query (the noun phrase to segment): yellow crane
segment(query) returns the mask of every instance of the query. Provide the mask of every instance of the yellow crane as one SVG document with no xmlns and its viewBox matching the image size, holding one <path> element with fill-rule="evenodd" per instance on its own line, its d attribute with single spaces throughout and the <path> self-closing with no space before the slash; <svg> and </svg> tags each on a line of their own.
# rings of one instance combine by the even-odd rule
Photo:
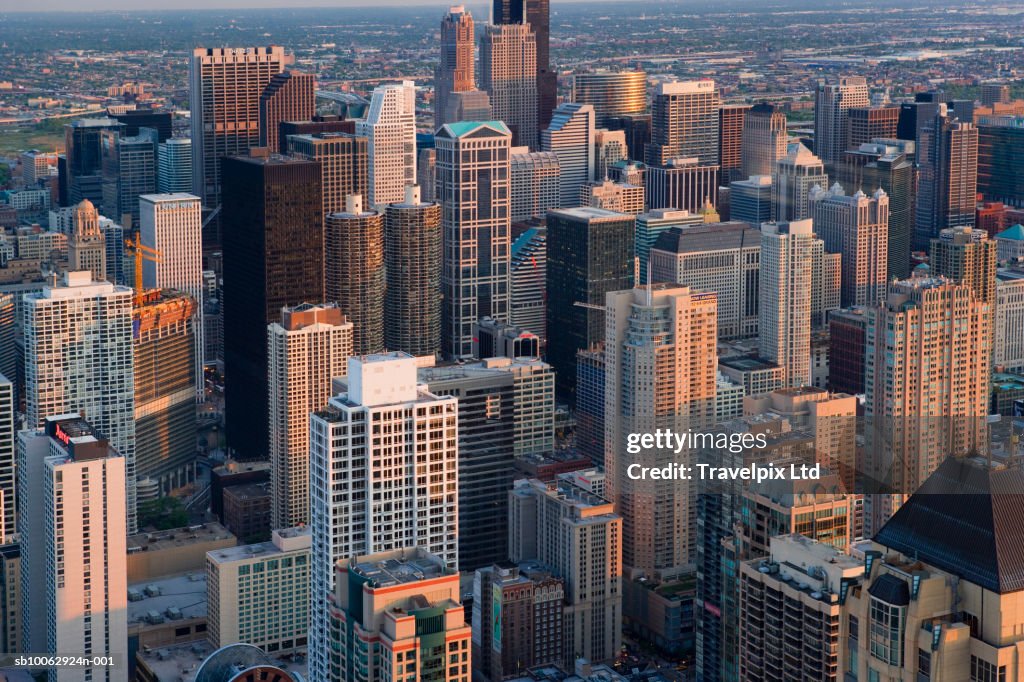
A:
<svg viewBox="0 0 1024 682">
<path fill-rule="evenodd" d="M 162 253 L 155 249 L 141 244 L 140 237 L 137 232 L 133 239 L 126 239 L 125 244 L 130 253 L 134 255 L 134 267 L 135 297 L 138 302 L 143 296 L 143 277 L 142 268 L 144 259 L 156 263 L 160 263 Z"/>
</svg>

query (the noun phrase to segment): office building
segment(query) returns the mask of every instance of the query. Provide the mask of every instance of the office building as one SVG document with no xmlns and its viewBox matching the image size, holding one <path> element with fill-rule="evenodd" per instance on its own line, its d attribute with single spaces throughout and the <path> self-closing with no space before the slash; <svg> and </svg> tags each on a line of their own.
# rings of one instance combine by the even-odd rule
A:
<svg viewBox="0 0 1024 682">
<path fill-rule="evenodd" d="M 788 142 L 787 120 L 785 114 L 780 107 L 767 103 L 759 103 L 750 108 L 743 121 L 742 136 L 742 178 L 770 175 L 775 170 L 775 164 L 787 154 Z"/>
<path fill-rule="evenodd" d="M 472 325 L 484 316 L 507 322 L 509 299 L 510 196 L 509 174 L 511 133 L 502 122 L 492 121 L 450 124 L 442 127 L 435 137 L 437 153 L 437 200 L 442 206 L 443 241 L 446 249 L 442 265 L 442 351 L 451 360 L 472 357 Z"/>
<path fill-rule="evenodd" d="M 1000 268 L 996 271 L 996 300 L 994 314 L 993 339 L 993 366 L 1008 371 L 1013 372 L 1024 365 L 1024 275 L 1019 266 L 1014 265 Z"/>
<path fill-rule="evenodd" d="M 744 682 L 793 679 L 838 680 L 847 641 L 842 638 L 841 614 L 847 592 L 863 578 L 864 565 L 836 548 L 796 534 L 772 537 L 769 557 L 744 560 L 739 566 L 740 611 L 738 624 L 740 654 L 738 679 Z M 801 642 L 798 655 L 786 655 L 795 641 Z"/>
<path fill-rule="evenodd" d="M 513 147 L 510 151 L 511 222 L 515 223 L 544 216 L 548 210 L 560 208 L 560 188 L 561 184 L 559 156 L 553 152 L 530 152 L 526 147 Z"/>
<path fill-rule="evenodd" d="M 195 480 L 196 438 L 196 398 L 203 390 L 203 374 L 196 374 L 196 356 L 203 349 L 194 342 L 200 320 L 198 303 L 189 293 L 170 289 L 156 289 L 136 296 L 132 312 L 134 375 L 135 456 L 137 476 L 158 486 L 160 493 L 167 494 Z"/>
<path fill-rule="evenodd" d="M 421 200 L 428 203 L 434 203 L 436 192 L 436 149 L 432 148 L 424 148 L 419 151 L 417 174 L 417 184 L 420 190 Z"/>
<path fill-rule="evenodd" d="M 898 132 L 898 121 L 900 110 L 898 106 L 885 105 L 881 106 L 853 107 L 847 111 L 849 130 L 849 138 L 846 144 L 846 150 L 859 148 L 862 144 L 866 144 L 878 139 L 895 139 Z M 841 153 L 837 162 L 843 158 Z"/>
<path fill-rule="evenodd" d="M 866 339 L 865 417 L 876 420 L 867 444 L 869 456 L 864 463 L 865 477 L 877 483 L 881 494 L 870 495 L 865 504 L 865 537 L 873 536 L 908 494 L 916 490 L 946 457 L 985 452 L 988 446 L 987 423 L 992 345 L 992 304 L 979 300 L 968 284 L 957 284 L 945 278 L 921 276 L 891 283 L 886 301 L 868 313 Z"/>
<path fill-rule="evenodd" d="M 652 103 L 651 144 L 647 146 L 644 159 L 648 166 L 662 166 L 677 158 L 696 158 L 699 165 L 711 166 L 719 164 L 719 115 L 720 99 L 713 80 L 705 79 L 694 81 L 661 83 L 655 90 Z"/>
<path fill-rule="evenodd" d="M 572 74 L 572 102 L 591 105 L 595 112 L 595 125 L 604 128 L 609 117 L 643 115 L 646 109 L 646 73 L 642 71 L 610 71 L 604 69 Z"/>
<path fill-rule="evenodd" d="M 193 176 L 192 193 L 200 197 L 202 205 L 209 210 L 214 210 L 221 205 L 221 166 L 223 158 L 247 153 L 249 149 L 260 145 L 260 97 L 272 78 L 283 71 L 285 60 L 284 48 L 278 46 L 233 48 L 194 48 L 190 62 L 190 85 L 192 164 Z M 204 237 L 204 243 L 220 244 L 219 224 L 213 221 Z"/>
<path fill-rule="evenodd" d="M 857 76 L 836 78 L 833 82 L 825 81 L 819 82 L 816 93 L 814 125 L 815 135 L 814 153 L 825 163 L 831 164 L 839 161 L 843 152 L 850 146 L 851 132 L 849 111 L 854 108 L 867 107 L 870 103 L 866 78 Z"/>
<path fill-rule="evenodd" d="M 602 343 L 577 352 L 576 377 L 576 398 L 575 413 L 577 424 L 575 436 L 577 451 L 588 461 L 597 466 L 604 467 L 605 433 L 605 355 Z"/>
<path fill-rule="evenodd" d="M 227 435 L 229 445 L 237 459 L 265 459 L 269 440 L 267 402 L 267 358 L 266 325 L 279 320 L 282 307 L 324 300 L 324 226 L 321 191 L 321 170 L 317 162 L 273 155 L 251 155 L 224 159 L 224 196 L 223 227 L 224 247 L 222 296 Z"/>
<path fill-rule="evenodd" d="M 513 145 L 536 149 L 538 142 L 538 102 L 536 36 L 529 24 L 494 24 L 486 26 L 481 41 L 481 89 L 488 93 L 492 118 L 504 122 L 512 133 Z"/>
<path fill-rule="evenodd" d="M 449 105 L 452 120 L 448 122 L 481 121 L 493 120 L 490 98 L 485 90 L 472 89 L 464 91 L 452 93 L 449 98 Z"/>
<path fill-rule="evenodd" d="M 433 553 L 411 545 L 407 548 L 346 558 L 337 563 L 336 586 L 328 598 L 332 627 L 329 651 L 338 652 L 318 679 L 336 682 L 360 679 L 378 680 L 415 678 L 424 682 L 470 682 L 472 675 L 471 650 L 471 628 L 466 623 L 461 597 L 459 576 L 452 566 Z"/>
<path fill-rule="evenodd" d="M 790 145 L 787 155 L 776 163 L 772 181 L 773 203 L 773 214 L 776 220 L 781 221 L 803 220 L 810 217 L 810 200 L 811 190 L 816 186 L 823 188 L 828 187 L 828 179 L 823 162 L 802 144 L 798 142 Z"/>
<path fill-rule="evenodd" d="M 256 646 L 276 655 L 305 651 L 308 643 L 310 592 L 310 572 L 311 532 L 309 527 L 274 530 L 271 541 L 209 551 L 206 555 L 206 571 L 207 637 L 215 649 L 241 642 Z"/>
<path fill-rule="evenodd" d="M 3 653 L 12 654 L 23 651 L 22 637 L 21 554 L 20 545 L 16 543 L 8 543 L 0 546 L 0 598 L 4 607 L 0 610 L 0 638 L 0 643 Z"/>
<path fill-rule="evenodd" d="M 15 451 L 16 418 L 15 387 L 14 381 L 0 373 L 0 524 L 0 544 L 6 545 L 13 542 L 16 530 L 15 523 L 16 516 L 15 477 L 16 456 Z M 11 629 L 4 628 L 2 637 L 6 639 Z"/>
<path fill-rule="evenodd" d="M 366 138 L 344 133 L 317 133 L 309 134 L 289 135 L 286 140 L 288 151 L 292 155 L 319 162 L 321 171 L 321 182 L 323 194 L 323 211 L 325 216 L 345 210 L 345 197 L 355 194 L 365 197 L 369 187 L 368 154 L 368 142 Z"/>
<path fill-rule="evenodd" d="M 519 235 L 512 244 L 510 264 L 510 303 L 509 320 L 512 325 L 536 334 L 542 341 L 547 339 L 546 314 L 547 233 L 545 227 L 531 227 Z"/>
<path fill-rule="evenodd" d="M 734 181 L 729 184 L 729 216 L 731 220 L 746 222 L 752 225 L 757 226 L 772 219 L 772 197 L 773 183 L 771 175 L 753 175 L 744 180 Z"/>
<path fill-rule="evenodd" d="M 580 189 L 580 205 L 604 209 L 637 216 L 644 212 L 644 189 L 642 185 L 614 182 L 609 180 L 594 181 L 583 184 Z"/>
<path fill-rule="evenodd" d="M 945 277 L 956 283 L 970 286 L 975 298 L 991 305 L 995 305 L 997 254 L 997 244 L 982 230 L 960 227 L 943 229 L 937 238 L 931 240 L 929 267 L 931 275 Z"/>
<path fill-rule="evenodd" d="M 473 351 L 475 357 L 488 358 L 539 358 L 541 354 L 541 341 L 538 336 L 527 330 L 519 328 L 507 323 L 497 321 L 492 318 L 482 318 L 474 327 L 474 342 Z"/>
<path fill-rule="evenodd" d="M 606 123 L 608 130 L 622 130 L 625 135 L 630 159 L 637 159 L 639 163 L 644 157 L 645 149 L 651 140 L 651 114 L 633 114 L 621 116 L 608 116 Z"/>
<path fill-rule="evenodd" d="M 494 24 L 528 24 L 536 35 L 536 72 L 538 111 L 537 121 L 540 129 L 547 128 L 552 118 L 557 102 L 557 72 L 550 66 L 550 13 L 548 0 L 493 0 L 491 17 Z"/>
<path fill-rule="evenodd" d="M 992 106 L 995 104 L 1008 104 L 1011 100 L 1010 90 L 1009 86 L 1003 83 L 983 83 L 980 87 L 980 100 L 983 106 Z"/>
<path fill-rule="evenodd" d="M 136 429 L 134 405 L 132 330 L 132 291 L 128 288 L 92 280 L 89 272 L 67 272 L 62 282 L 46 284 L 40 292 L 24 294 L 21 325 L 24 336 L 26 403 L 26 422 L 29 428 L 42 427 L 48 417 L 77 411 L 90 415 L 90 424 L 107 438 L 123 459 L 126 478 L 127 532 L 135 532 L 135 455 Z M 68 344 L 73 344 L 79 352 L 67 353 Z"/>
<path fill-rule="evenodd" d="M 582 657 L 594 662 L 609 660 L 617 656 L 621 646 L 622 600 L 622 518 L 614 512 L 613 503 L 566 482 L 548 484 L 525 479 L 517 481 L 509 493 L 510 515 L 509 519 L 510 559 L 514 562 L 534 560 L 548 567 L 564 583 L 563 655 L 562 666 L 568 666 L 577 658 Z"/>
<path fill-rule="evenodd" d="M 717 376 L 717 305 L 715 292 L 697 292 L 671 283 L 651 287 L 612 292 L 607 295 L 605 354 L 606 409 L 605 456 L 609 496 L 623 518 L 623 564 L 648 576 L 672 574 L 693 561 L 695 550 L 696 503 L 688 485 L 680 485 L 678 480 L 636 480 L 626 473 L 631 464 L 654 468 L 690 459 L 692 451 L 677 452 L 675 447 L 646 449 L 638 455 L 624 456 L 628 435 L 667 429 L 676 433 L 699 430 L 714 423 Z"/>
<path fill-rule="evenodd" d="M 865 389 L 865 359 L 867 316 L 867 308 L 851 308 L 833 311 L 829 315 L 829 367 L 828 386 L 830 390 L 853 395 L 863 394 Z"/>
<path fill-rule="evenodd" d="M 347 198 L 345 211 L 327 215 L 324 236 L 325 298 L 337 304 L 353 324 L 353 351 L 356 356 L 380 352 L 385 348 L 384 337 L 385 265 L 384 260 L 384 214 L 371 208 L 364 210 L 362 196 L 351 195 Z"/>
<path fill-rule="evenodd" d="M 120 113 L 114 113 L 113 107 L 107 109 L 108 115 L 124 124 L 125 128 L 123 132 L 125 136 L 137 136 L 142 128 L 149 128 L 157 131 L 159 143 L 163 143 L 172 137 L 172 125 L 173 117 L 170 111 L 159 111 L 149 108 L 141 108 L 129 109 Z"/>
<path fill-rule="evenodd" d="M 827 252 L 841 254 L 841 305 L 845 307 L 873 305 L 883 300 L 886 294 L 886 268 L 889 209 L 889 200 L 884 190 L 878 189 L 871 198 L 859 190 L 849 197 L 838 182 L 830 190 L 818 188 L 811 193 L 811 209 L 816 233 L 821 239 Z"/>
<path fill-rule="evenodd" d="M 145 289 L 166 288 L 187 292 L 194 301 L 197 311 L 202 311 L 205 298 L 202 264 L 202 212 L 199 198 L 189 193 L 174 194 L 148 194 L 139 197 L 140 233 L 142 245 L 156 252 L 157 261 L 143 257 L 143 285 Z M 202 400 L 205 383 L 204 374 L 204 359 L 205 337 L 202 316 L 197 312 L 194 329 L 195 354 L 194 383 L 198 399 Z"/>
<path fill-rule="evenodd" d="M 406 201 L 388 205 L 384 217 L 384 246 L 386 281 L 383 315 L 384 347 L 418 356 L 434 356 L 441 351 L 441 326 L 442 300 L 441 296 L 442 246 L 441 206 L 437 203 L 421 201 L 419 186 L 408 186 L 406 190 Z"/>
<path fill-rule="evenodd" d="M 20 157 L 22 169 L 22 178 L 26 186 L 33 187 L 57 173 L 57 153 L 45 153 L 38 150 L 30 150 L 21 153 Z"/>
<path fill-rule="evenodd" d="M 125 130 L 125 125 L 113 118 L 78 118 L 64 126 L 65 140 L 64 170 L 62 174 L 62 191 L 60 197 L 61 206 L 77 205 L 84 199 L 88 199 L 95 205 L 103 205 L 103 190 L 102 155 L 101 137 L 104 131 L 120 132 Z"/>
<path fill-rule="evenodd" d="M 553 115 L 550 126 L 541 132 L 541 147 L 542 151 L 555 153 L 558 158 L 560 170 L 560 196 L 561 208 L 579 206 L 580 189 L 584 183 L 594 178 L 595 160 L 595 114 L 592 105 L 573 103 L 566 103 L 559 106 Z"/>
<path fill-rule="evenodd" d="M 74 271 L 89 271 L 94 281 L 107 280 L 106 247 L 104 235 L 100 228 L 98 211 L 88 199 L 84 199 L 74 208 L 72 229 L 68 243 L 68 261 L 70 269 Z"/>
<path fill-rule="evenodd" d="M 472 657 L 474 669 L 491 681 L 524 676 L 531 667 L 559 665 L 563 660 L 564 583 L 541 564 L 527 562 L 519 565 L 497 564 L 476 570 L 474 575 L 472 620 L 473 638 Z"/>
<path fill-rule="evenodd" d="M 678 158 L 669 161 L 664 166 L 651 166 L 646 169 L 647 206 L 651 209 L 667 209 L 686 210 L 692 213 L 700 212 L 709 202 L 713 206 L 718 202 L 719 170 L 718 165 L 703 165 L 695 158 Z"/>
<path fill-rule="evenodd" d="M 594 138 L 595 150 L 594 156 L 595 162 L 594 178 L 598 180 L 603 179 L 612 179 L 613 168 L 618 164 L 628 162 L 628 149 L 624 131 L 616 130 L 596 129 Z"/>
<path fill-rule="evenodd" d="M 751 106 L 743 104 L 720 105 L 719 112 L 719 127 L 718 136 L 719 154 L 717 162 L 726 181 L 747 177 L 743 171 L 743 137 L 745 126 L 745 120 L 751 110 Z"/>
<path fill-rule="evenodd" d="M 1015 260 L 1024 256 L 1024 226 L 1018 223 L 995 235 L 995 240 L 997 244 L 997 261 L 1002 262 Z"/>
<path fill-rule="evenodd" d="M 919 170 L 914 241 L 914 250 L 927 250 L 930 239 L 938 236 L 943 229 L 950 227 L 974 227 L 977 193 L 979 130 L 969 121 L 963 121 L 947 111 L 945 105 L 939 105 L 939 112 L 924 124 L 917 149 L 917 161 Z"/>
<path fill-rule="evenodd" d="M 663 209 L 655 209 L 637 216 L 636 220 L 635 243 L 635 255 L 638 260 L 638 284 L 647 282 L 651 250 L 661 234 L 675 227 L 692 226 L 703 224 L 703 218 L 700 214 L 683 210 Z M 676 281 L 670 279 L 654 281 Z"/>
<path fill-rule="evenodd" d="M 77 412 L 49 416 L 18 435 L 18 489 L 34 493 L 19 497 L 18 521 L 21 554 L 22 646 L 37 652 L 70 652 L 87 657 L 114 656 L 112 665 L 89 665 L 72 672 L 50 668 L 49 675 L 54 679 L 128 680 L 127 667 L 123 662 L 128 653 L 127 609 L 127 512 L 125 459 L 103 434 L 103 430 L 83 420 Z"/>
<path fill-rule="evenodd" d="M 441 22 L 441 40 L 440 61 L 435 69 L 434 88 L 434 130 L 447 123 L 455 121 L 451 112 L 451 94 L 475 89 L 475 46 L 474 23 L 472 16 L 463 5 L 451 7 Z"/>
<path fill-rule="evenodd" d="M 605 339 L 605 297 L 608 292 L 627 289 L 633 285 L 635 219 L 631 216 L 596 208 L 576 208 L 548 212 L 547 224 L 547 328 L 549 332 L 546 358 L 555 367 L 558 392 L 572 395 L 575 382 L 576 353 Z M 551 330 L 559 330 L 559 334 L 551 334 Z"/>
<path fill-rule="evenodd" d="M 327 595 L 335 589 L 334 564 L 342 558 L 419 547 L 436 555 L 450 568 L 458 567 L 458 400 L 436 396 L 417 384 L 416 360 L 404 353 L 349 358 L 347 392 L 334 396 L 326 408 L 310 417 L 310 513 L 313 530 L 312 594 Z M 310 648 L 311 677 L 327 680 L 331 614 L 326 600 L 313 600 Z M 381 440 L 365 437 L 379 430 L 389 434 Z M 347 594 L 346 580 L 336 584 L 342 594 Z M 347 490 L 335 491 L 337 484 L 347 485 Z"/>
<path fill-rule="evenodd" d="M 103 190 L 102 209 L 107 216 L 112 216 L 122 225 L 133 229 L 138 227 L 139 217 L 138 201 L 140 195 L 156 192 L 157 166 L 157 132 L 144 127 L 138 136 L 129 137 L 118 131 L 108 130 L 101 133 L 101 159 Z"/>
<path fill-rule="evenodd" d="M 161 193 L 191 193 L 193 189 L 192 178 L 192 151 L 190 138 L 172 138 L 158 144 L 157 151 L 156 192 Z"/>
<path fill-rule="evenodd" d="M 324 115 L 314 115 L 310 120 L 294 121 L 284 121 L 279 124 L 279 133 L 280 139 L 286 142 L 288 137 L 295 135 L 318 135 L 326 133 L 341 133 L 354 135 L 356 131 L 356 120 L 343 118 L 335 114 L 326 114 Z"/>
<path fill-rule="evenodd" d="M 761 232 L 747 223 L 729 222 L 697 226 L 675 227 L 662 234 L 651 248 L 651 281 L 676 283 L 694 290 L 716 293 L 718 336 L 723 339 L 753 337 L 758 332 L 759 266 L 761 247 Z"/>
<path fill-rule="evenodd" d="M 998 201 L 1014 207 L 1024 207 L 1024 179 L 1016 170 L 1024 157 L 1024 115 L 1015 116 L 989 116 L 981 117 L 978 123 L 978 164 L 977 191 L 990 201 Z"/>
<path fill-rule="evenodd" d="M 416 183 L 416 156 L 415 87 L 413 81 L 403 81 L 399 84 L 381 85 L 374 90 L 365 120 L 357 121 L 356 134 L 367 138 L 368 168 L 370 183 L 367 199 L 369 207 L 403 201 L 405 186 Z"/>
<path fill-rule="evenodd" d="M 332 379 L 346 376 L 348 358 L 353 355 L 353 326 L 336 304 L 306 304 L 282 308 L 280 321 L 271 324 L 267 327 L 270 436 L 268 450 L 271 467 L 271 528 L 278 529 L 309 524 L 309 414 L 325 408 L 332 394 Z"/>
<path fill-rule="evenodd" d="M 285 71 L 273 75 L 259 98 L 259 146 L 266 148 L 275 153 L 286 153 L 288 141 L 280 136 L 280 124 L 287 121 L 310 121 L 316 112 L 315 99 L 316 79 L 315 75 L 296 71 Z"/>
</svg>

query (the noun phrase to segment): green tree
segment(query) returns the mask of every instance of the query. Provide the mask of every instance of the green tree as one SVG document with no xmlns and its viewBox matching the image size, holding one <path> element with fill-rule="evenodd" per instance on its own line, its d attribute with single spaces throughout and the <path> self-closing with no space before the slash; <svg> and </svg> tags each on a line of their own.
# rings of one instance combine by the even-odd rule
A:
<svg viewBox="0 0 1024 682">
<path fill-rule="evenodd" d="M 188 515 L 183 504 L 180 499 L 168 496 L 159 498 L 142 503 L 138 508 L 138 524 L 140 528 L 152 526 L 159 530 L 166 530 L 188 526 Z"/>
</svg>

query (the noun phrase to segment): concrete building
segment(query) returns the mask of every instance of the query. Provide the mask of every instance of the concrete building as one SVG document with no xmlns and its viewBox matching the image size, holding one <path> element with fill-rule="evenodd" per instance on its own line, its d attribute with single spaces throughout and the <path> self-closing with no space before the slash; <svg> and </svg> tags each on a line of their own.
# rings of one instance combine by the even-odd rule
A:
<svg viewBox="0 0 1024 682">
<path fill-rule="evenodd" d="M 365 120 L 357 121 L 356 134 L 368 138 L 368 168 L 370 183 L 367 199 L 369 207 L 398 202 L 404 200 L 405 186 L 416 183 L 415 106 L 415 87 L 413 81 L 403 81 L 399 84 L 380 85 L 374 90 Z"/>
<path fill-rule="evenodd" d="M 651 209 L 680 209 L 698 213 L 709 201 L 712 206 L 718 203 L 719 175 L 719 168 L 717 164 L 702 164 L 697 157 L 679 157 L 667 161 L 664 165 L 647 167 L 645 179 L 647 198 L 647 206 Z"/>
<path fill-rule="evenodd" d="M 1002 231 L 995 235 L 995 239 L 997 246 L 997 260 L 1000 262 L 1015 260 L 1024 257 L 1024 226 L 1018 223 Z"/>
<path fill-rule="evenodd" d="M 580 188 L 587 182 L 593 179 L 596 165 L 594 140 L 596 135 L 594 109 L 590 104 L 564 103 L 557 108 L 552 116 L 550 126 L 542 130 L 540 142 L 542 151 L 555 153 L 559 161 L 560 175 L 560 208 L 568 208 L 579 206 Z"/>
<path fill-rule="evenodd" d="M 524 3 L 511 0 L 493 0 L 491 16 L 494 24 L 516 24 L 529 25 L 536 35 L 536 63 L 537 67 L 536 78 L 538 93 L 538 127 L 543 128 L 547 127 L 552 119 L 552 113 L 557 103 L 557 71 L 552 69 L 550 61 L 550 12 L 548 0 L 540 0 Z"/>
<path fill-rule="evenodd" d="M 326 132 L 309 134 L 289 135 L 286 140 L 288 153 L 320 163 L 324 216 L 344 211 L 346 197 L 352 195 L 369 196 L 368 139 L 350 134 Z"/>
<path fill-rule="evenodd" d="M 1019 267 L 999 268 L 996 273 L 996 300 L 994 314 L 993 339 L 993 366 L 1012 372 L 1024 366 L 1024 274 Z"/>
<path fill-rule="evenodd" d="M 475 89 L 475 45 L 474 22 L 470 12 L 460 5 L 450 8 L 441 22 L 441 46 L 439 63 L 435 69 L 434 86 L 434 130 L 447 123 L 458 121 L 451 110 L 452 94 Z"/>
<path fill-rule="evenodd" d="M 651 143 L 645 150 L 645 162 L 650 166 L 664 166 L 674 159 L 695 157 L 700 165 L 717 165 L 719 161 L 719 146 L 718 142 L 720 98 L 714 81 L 709 79 L 693 81 L 660 83 L 654 93 L 652 103 Z"/>
<path fill-rule="evenodd" d="M 14 383 L 0 373 L 0 525 L 0 546 L 15 542 L 16 522 L 16 498 L 15 493 L 16 471 L 15 435 L 16 431 L 16 418 L 14 396 Z"/>
<path fill-rule="evenodd" d="M 347 596 L 347 578 L 334 583 L 334 564 L 343 558 L 418 546 L 440 557 L 443 565 L 456 568 L 458 560 L 458 422 L 457 399 L 435 396 L 417 384 L 416 360 L 403 353 L 349 358 L 347 392 L 334 396 L 326 408 L 310 417 L 310 512 L 313 530 L 312 594 L 324 596 L 335 591 Z M 326 599 L 314 599 L 311 617 L 310 666 L 313 679 L 329 679 L 334 663 L 329 661 L 332 613 Z M 387 430 L 389 435 L 380 439 L 366 437 Z M 335 491 L 337 485 L 347 486 L 347 490 Z"/>
<path fill-rule="evenodd" d="M 536 35 L 530 24 L 503 23 L 486 25 L 481 40 L 480 67 L 480 87 L 489 94 L 492 119 L 504 122 L 511 132 L 513 146 L 525 146 L 534 151 L 538 146 L 538 118 L 537 52 Z"/>
<path fill-rule="evenodd" d="M 790 145 L 786 156 L 777 162 L 773 171 L 772 193 L 773 213 L 775 220 L 780 221 L 802 220 L 811 217 L 810 208 L 810 195 L 815 186 L 823 188 L 828 187 L 828 179 L 823 162 L 799 142 Z"/>
<path fill-rule="evenodd" d="M 658 240 L 661 234 L 677 227 L 702 225 L 704 221 L 700 213 L 683 210 L 667 209 L 654 209 L 637 216 L 636 220 L 635 245 L 635 256 L 638 260 L 638 283 L 646 283 L 648 275 L 647 271 L 650 263 L 652 249 Z M 676 281 L 668 279 L 654 281 Z"/>
<path fill-rule="evenodd" d="M 549 484 L 526 479 L 517 481 L 510 495 L 509 551 L 512 562 L 535 560 L 551 569 L 552 573 L 563 581 L 565 598 L 563 626 L 562 665 L 567 666 L 580 657 L 593 661 L 606 661 L 618 656 L 621 646 L 622 600 L 622 518 L 615 513 L 612 503 L 570 484 Z"/>
<path fill-rule="evenodd" d="M 73 227 L 68 240 L 68 259 L 70 269 L 76 271 L 89 271 L 95 281 L 104 281 L 107 275 L 105 239 L 99 225 L 99 213 L 88 199 L 84 199 L 74 209 Z"/>
<path fill-rule="evenodd" d="M 288 121 L 310 121 L 316 112 L 315 98 L 316 78 L 314 74 L 288 70 L 273 75 L 260 95 L 259 102 L 259 146 L 267 148 L 275 153 L 285 153 L 287 149 L 287 141 L 280 136 L 280 123 Z"/>
<path fill-rule="evenodd" d="M 629 153 L 625 133 L 621 130 L 608 130 L 599 128 L 595 130 L 594 144 L 595 148 L 595 162 L 594 179 L 599 180 L 609 178 L 616 163 L 629 161 Z M 631 183 L 641 185 L 644 183 Z"/>
<path fill-rule="evenodd" d="M 351 195 L 346 200 L 345 211 L 327 215 L 325 219 L 324 236 L 325 299 L 336 303 L 353 324 L 353 353 L 358 356 L 384 351 L 385 258 L 384 253 L 385 230 L 383 210 L 376 210 L 363 204 L 363 196 Z"/>
<path fill-rule="evenodd" d="M 515 223 L 544 216 L 548 210 L 560 208 L 561 204 L 561 185 L 559 156 L 553 152 L 531 152 L 525 147 L 513 147 L 510 151 L 510 159 L 511 221 Z"/>
<path fill-rule="evenodd" d="M 272 541 L 209 551 L 206 555 L 207 638 L 216 649 L 236 643 L 248 643 L 275 654 L 284 654 L 306 650 L 309 625 L 311 532 L 309 527 L 273 530 Z"/>
<path fill-rule="evenodd" d="M 310 523 L 309 508 L 309 414 L 324 409 L 332 395 L 332 378 L 346 376 L 348 358 L 353 355 L 353 325 L 336 304 L 304 304 L 282 309 L 280 321 L 267 327 L 270 435 L 268 450 L 271 467 L 271 525 L 273 529 L 290 528 Z"/>
<path fill-rule="evenodd" d="M 926 250 L 931 239 L 937 237 L 943 229 L 951 227 L 974 227 L 977 196 L 979 131 L 971 121 L 960 119 L 940 103 L 938 112 L 923 125 L 916 157 L 919 171 L 914 239 L 914 249 Z"/>
<path fill-rule="evenodd" d="M 844 151 L 858 148 L 862 145 L 877 139 L 892 139 L 897 137 L 900 107 L 892 105 L 851 107 L 847 112 L 849 136 Z M 843 155 L 841 152 L 836 161 L 842 160 Z"/>
<path fill-rule="evenodd" d="M 98 429 L 75 413 L 47 416 L 41 429 L 28 429 L 19 434 L 18 488 L 37 493 L 20 497 L 18 519 L 21 547 L 22 645 L 32 651 L 57 653 L 68 651 L 85 656 L 114 656 L 122 663 L 95 665 L 70 670 L 50 668 L 50 676 L 58 680 L 107 680 L 124 682 L 129 678 L 125 658 L 128 652 L 127 619 L 126 523 L 127 513 L 125 461 Z"/>
<path fill-rule="evenodd" d="M 850 146 L 851 135 L 849 110 L 856 107 L 867 107 L 870 103 L 866 78 L 859 76 L 838 77 L 834 82 L 823 81 L 819 82 L 816 94 L 814 127 L 815 131 L 815 153 L 825 163 L 834 163 L 839 161 L 843 152 Z"/>
<path fill-rule="evenodd" d="M 743 172 L 743 140 L 745 120 L 752 107 L 746 104 L 727 104 L 719 107 L 719 153 L 718 162 L 724 182 L 739 179 L 746 176 Z"/>
<path fill-rule="evenodd" d="M 758 227 L 761 223 L 772 221 L 772 205 L 773 181 L 771 175 L 753 175 L 744 180 L 734 181 L 729 184 L 729 214 L 730 220 L 746 222 Z"/>
<path fill-rule="evenodd" d="M 774 171 L 776 163 L 787 155 L 788 147 L 788 132 L 786 115 L 780 107 L 766 103 L 759 103 L 750 108 L 744 119 L 742 131 L 742 178 L 748 178 L 755 176 L 768 176 Z"/>
<path fill-rule="evenodd" d="M 547 233 L 544 227 L 531 227 L 517 237 L 511 246 L 510 279 L 510 322 L 515 327 L 533 332 L 543 341 L 547 339 L 546 312 Z"/>
<path fill-rule="evenodd" d="M 637 216 L 644 212 L 645 203 L 643 186 L 605 180 L 585 183 L 580 189 L 580 205 L 594 207 Z"/>
<path fill-rule="evenodd" d="M 605 127 L 608 117 L 640 115 L 645 112 L 647 103 L 646 92 L 646 73 L 642 71 L 612 71 L 604 69 L 598 69 L 591 71 L 572 74 L 572 95 L 570 101 L 593 106 L 595 113 L 595 124 L 600 127 Z"/>
<path fill-rule="evenodd" d="M 997 244 L 982 230 L 967 228 L 947 228 L 940 232 L 938 238 L 931 240 L 929 267 L 930 275 L 943 276 L 957 283 L 969 285 L 977 298 L 991 305 L 995 304 L 996 292 Z"/>
</svg>

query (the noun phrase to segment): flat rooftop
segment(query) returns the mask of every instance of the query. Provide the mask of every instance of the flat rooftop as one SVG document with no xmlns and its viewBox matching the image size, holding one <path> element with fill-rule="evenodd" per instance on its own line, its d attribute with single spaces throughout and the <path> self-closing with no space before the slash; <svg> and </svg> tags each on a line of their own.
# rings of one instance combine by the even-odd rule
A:
<svg viewBox="0 0 1024 682">
<path fill-rule="evenodd" d="M 226 528 L 217 522 L 209 522 L 199 525 L 176 529 L 147 533 L 143 532 L 128 537 L 127 545 L 130 554 L 133 548 L 140 549 L 144 547 L 149 551 L 155 551 L 180 547 L 198 543 L 222 540 L 230 540 L 235 543 L 237 538 Z"/>
<path fill-rule="evenodd" d="M 186 573 L 133 584 L 128 586 L 129 595 L 138 594 L 143 596 L 142 600 L 133 601 L 129 597 L 128 606 L 128 621 L 130 625 L 137 624 L 148 625 L 145 620 L 153 611 L 159 614 L 165 623 L 174 622 L 168 615 L 168 609 L 174 607 L 180 610 L 182 620 L 207 617 L 207 585 L 205 571 L 192 571 Z M 153 596 L 147 596 L 147 587 L 151 593 L 160 592 Z"/>
<path fill-rule="evenodd" d="M 447 573 L 442 563 L 429 561 L 422 558 L 414 558 L 405 560 L 388 559 L 381 561 L 371 562 L 367 561 L 356 563 L 352 569 L 355 573 L 375 582 L 377 587 L 385 587 L 412 583 L 444 576 Z"/>
</svg>

